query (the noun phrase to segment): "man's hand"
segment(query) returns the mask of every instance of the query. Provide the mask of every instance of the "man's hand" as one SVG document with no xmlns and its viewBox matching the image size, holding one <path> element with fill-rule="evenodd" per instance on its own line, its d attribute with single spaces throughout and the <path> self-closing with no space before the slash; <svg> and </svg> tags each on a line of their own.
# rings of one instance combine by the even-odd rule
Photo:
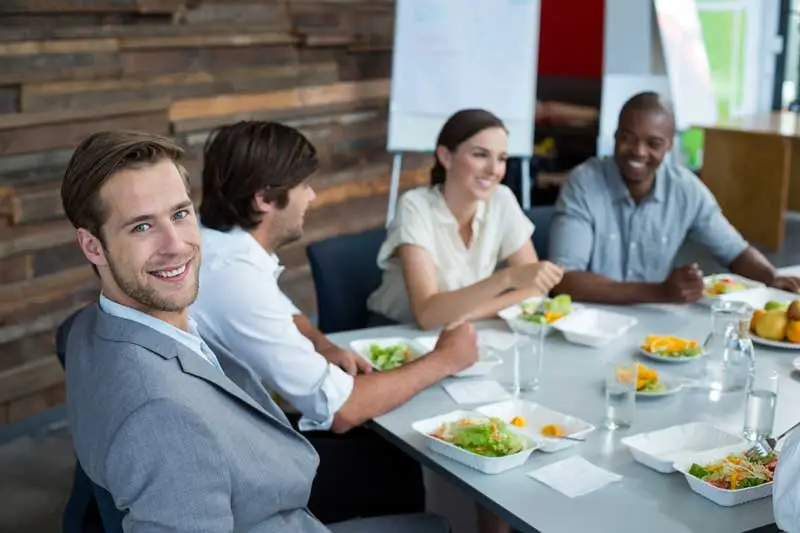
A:
<svg viewBox="0 0 800 533">
<path fill-rule="evenodd" d="M 451 325 L 444 329 L 440 334 L 433 352 L 428 357 L 434 356 L 442 358 L 445 360 L 450 368 L 450 375 L 455 374 L 473 365 L 478 360 L 478 350 L 477 335 L 473 327 L 469 323 L 464 322 Z"/>
<path fill-rule="evenodd" d="M 800 292 L 800 278 L 796 277 L 788 276 L 777 276 L 772 283 L 772 287 L 782 290 L 796 293 Z"/>
<path fill-rule="evenodd" d="M 368 373 L 372 371 L 372 366 L 364 359 L 351 351 L 343 349 L 332 343 L 318 351 L 329 362 L 340 367 L 349 374 L 354 376 L 360 373 Z"/>
<path fill-rule="evenodd" d="M 677 268 L 672 271 L 667 279 L 661 284 L 667 301 L 678 303 L 690 303 L 698 301 L 702 298 L 704 288 L 703 273 L 697 264 L 695 263 L 689 265 L 685 265 Z"/>
</svg>

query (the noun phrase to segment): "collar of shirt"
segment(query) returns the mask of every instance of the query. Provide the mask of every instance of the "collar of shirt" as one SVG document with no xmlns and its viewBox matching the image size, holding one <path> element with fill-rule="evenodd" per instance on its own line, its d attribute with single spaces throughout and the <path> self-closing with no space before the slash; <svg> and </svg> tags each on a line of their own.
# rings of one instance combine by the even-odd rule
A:
<svg viewBox="0 0 800 533">
<path fill-rule="evenodd" d="M 616 163 L 611 156 L 604 159 L 604 174 L 615 201 L 626 201 L 633 202 L 632 198 Z M 666 193 L 666 186 L 667 174 L 664 162 L 657 170 L 654 183 L 654 187 L 651 193 L 647 198 L 648 201 L 661 202 L 664 200 Z"/>
<path fill-rule="evenodd" d="M 219 367 L 216 358 L 199 335 L 196 322 L 190 317 L 188 319 L 189 333 L 170 324 L 138 310 L 113 301 L 101 294 L 99 298 L 99 305 L 102 311 L 111 315 L 136 322 L 155 330 L 179 342 L 208 361 L 213 365 Z M 214 357 L 213 362 L 210 357 Z"/>
<path fill-rule="evenodd" d="M 440 222 L 450 225 L 457 226 L 458 222 L 447 204 L 443 194 L 441 184 L 431 188 L 431 193 L 434 197 L 433 206 L 433 211 Z M 471 225 L 473 232 L 477 229 L 478 225 L 484 221 L 486 214 L 486 201 L 479 201 L 476 212 L 473 218 Z"/>
<path fill-rule="evenodd" d="M 239 227 L 235 227 L 227 231 L 220 231 L 205 227 L 200 224 L 201 232 L 203 239 L 203 260 L 210 264 L 217 263 L 221 264 L 228 260 L 239 258 L 245 256 L 250 258 L 267 272 L 271 273 L 277 281 L 286 268 L 281 265 L 277 255 L 270 253 L 247 231 Z"/>
</svg>

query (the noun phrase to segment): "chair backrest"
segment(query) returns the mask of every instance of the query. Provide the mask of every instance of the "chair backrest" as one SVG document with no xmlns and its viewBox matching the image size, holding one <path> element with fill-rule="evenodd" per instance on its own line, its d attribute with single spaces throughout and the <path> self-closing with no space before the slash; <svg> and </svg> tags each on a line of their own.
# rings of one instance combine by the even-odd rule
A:
<svg viewBox="0 0 800 533">
<path fill-rule="evenodd" d="M 318 315 L 318 327 L 325 334 L 363 328 L 367 326 L 369 314 L 365 304 L 369 296 L 380 284 L 382 273 L 377 264 L 377 255 L 386 235 L 384 227 L 362 233 L 339 236 L 309 244 L 306 250 L 315 286 Z"/>
<path fill-rule="evenodd" d="M 535 226 L 535 230 L 532 238 L 534 247 L 540 260 L 544 260 L 548 258 L 549 252 L 549 241 L 550 227 L 554 211 L 554 206 L 536 206 L 528 209 L 525 213 Z"/>
<path fill-rule="evenodd" d="M 96 527 L 93 522 L 92 512 L 96 509 L 99 513 L 102 522 L 104 533 L 123 533 L 122 524 L 123 513 L 118 510 L 110 493 L 93 483 L 82 469 L 80 463 L 76 461 L 76 469 L 72 492 L 64 512 L 62 525 L 64 532 L 94 531 Z M 70 315 L 56 330 L 56 350 L 59 361 L 65 368 L 66 360 L 66 344 L 70 328 L 75 318 L 83 309 L 81 309 Z"/>
</svg>

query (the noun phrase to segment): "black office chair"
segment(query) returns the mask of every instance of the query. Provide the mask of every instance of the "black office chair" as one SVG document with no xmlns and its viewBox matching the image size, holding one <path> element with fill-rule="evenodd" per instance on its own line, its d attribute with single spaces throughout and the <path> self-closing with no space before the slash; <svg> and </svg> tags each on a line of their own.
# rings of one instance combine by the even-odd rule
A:
<svg viewBox="0 0 800 533">
<path fill-rule="evenodd" d="M 110 494 L 106 491 L 92 482 L 83 470 L 80 463 L 76 461 L 76 470 L 71 493 L 65 508 L 62 520 L 63 533 L 122 533 L 122 521 L 123 513 L 117 509 Z M 79 310 L 67 318 L 59 327 L 56 332 L 56 352 L 62 367 L 66 368 L 66 346 L 69 330 L 75 318 L 82 310 Z"/>
<path fill-rule="evenodd" d="M 525 213 L 534 225 L 535 229 L 532 239 L 537 254 L 540 260 L 544 260 L 548 258 L 549 252 L 549 236 L 551 223 L 554 212 L 554 206 L 538 206 L 527 209 Z"/>
<path fill-rule="evenodd" d="M 309 244 L 306 250 L 315 286 L 318 312 L 318 327 L 325 334 L 368 327 L 369 315 L 366 305 L 366 301 L 371 293 L 380 285 L 382 273 L 377 265 L 378 251 L 386 236 L 386 229 L 381 228 L 360 233 L 335 237 Z"/>
</svg>

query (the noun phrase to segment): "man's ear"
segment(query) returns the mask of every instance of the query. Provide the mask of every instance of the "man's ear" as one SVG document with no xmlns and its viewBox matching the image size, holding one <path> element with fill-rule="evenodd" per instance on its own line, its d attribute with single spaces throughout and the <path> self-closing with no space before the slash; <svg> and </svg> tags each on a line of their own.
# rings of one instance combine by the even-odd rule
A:
<svg viewBox="0 0 800 533">
<path fill-rule="evenodd" d="M 78 244 L 86 258 L 95 266 L 107 266 L 108 264 L 104 248 L 99 239 L 84 228 L 79 228 L 77 231 L 77 238 Z"/>
<path fill-rule="evenodd" d="M 444 146 L 439 145 L 436 149 L 436 155 L 438 160 L 445 169 L 448 170 L 450 169 L 452 162 L 452 153 Z"/>
<path fill-rule="evenodd" d="M 266 215 L 270 214 L 275 208 L 273 203 L 266 201 L 262 192 L 259 192 L 254 195 L 254 203 L 256 210 Z"/>
</svg>

